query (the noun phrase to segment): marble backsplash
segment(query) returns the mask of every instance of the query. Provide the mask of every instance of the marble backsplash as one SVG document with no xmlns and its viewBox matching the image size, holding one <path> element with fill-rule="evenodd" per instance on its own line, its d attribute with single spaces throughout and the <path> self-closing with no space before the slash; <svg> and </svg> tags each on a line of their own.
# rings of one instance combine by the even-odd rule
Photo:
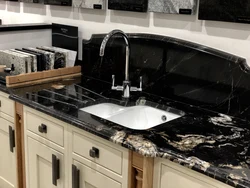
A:
<svg viewBox="0 0 250 188">
<path fill-rule="evenodd" d="M 214 49 L 201 45 L 169 37 L 146 34 L 129 34 L 131 45 L 130 68 L 130 78 L 132 86 L 139 86 L 139 77 L 143 76 L 143 89 L 142 96 L 149 93 L 159 97 L 163 97 L 217 112 L 226 114 L 244 119 L 250 119 L 250 100 L 248 99 L 250 95 L 250 69 L 247 64 L 245 59 Z M 121 85 L 125 75 L 124 71 L 125 67 L 125 51 L 123 39 L 116 37 L 108 43 L 103 60 L 99 56 L 99 48 L 104 35 L 99 35 L 93 35 L 89 41 L 83 41 L 83 74 L 92 77 L 111 83 L 111 74 L 116 75 L 116 84 Z"/>
</svg>

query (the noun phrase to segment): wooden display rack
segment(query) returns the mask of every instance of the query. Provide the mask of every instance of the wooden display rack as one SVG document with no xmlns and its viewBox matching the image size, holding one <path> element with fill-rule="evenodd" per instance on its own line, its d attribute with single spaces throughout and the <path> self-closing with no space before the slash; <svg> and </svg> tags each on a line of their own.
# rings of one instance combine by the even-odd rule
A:
<svg viewBox="0 0 250 188">
<path fill-rule="evenodd" d="M 81 76 L 81 66 L 74 66 L 76 67 L 71 67 L 56 69 L 46 71 L 30 73 L 13 76 L 7 76 L 6 79 L 6 86 L 9 87 L 14 88 L 19 87 L 44 83 L 54 81 L 73 78 Z"/>
</svg>

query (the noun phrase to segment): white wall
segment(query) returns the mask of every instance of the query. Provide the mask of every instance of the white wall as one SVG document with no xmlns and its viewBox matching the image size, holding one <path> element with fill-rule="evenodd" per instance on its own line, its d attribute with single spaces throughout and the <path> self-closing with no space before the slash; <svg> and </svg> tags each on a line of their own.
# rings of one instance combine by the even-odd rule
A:
<svg viewBox="0 0 250 188">
<path fill-rule="evenodd" d="M 140 13 L 117 11 L 105 11 L 97 10 L 77 9 L 69 7 L 53 6 L 49 6 L 34 4 L 25 4 L 21 3 L 0 1 L 0 19 L 2 19 L 4 24 L 40 22 L 53 22 L 78 26 L 80 31 L 80 38 L 89 39 L 93 33 L 101 33 L 108 32 L 116 28 L 122 29 L 126 32 L 137 32 L 157 34 L 170 36 L 202 44 L 218 49 L 247 58 L 249 65 L 250 63 L 250 25 L 244 24 L 227 23 L 223 22 L 203 21 L 198 20 L 197 15 L 192 16 L 180 15 L 174 15 L 155 13 Z"/>
<path fill-rule="evenodd" d="M 43 45 L 47 46 L 51 46 L 52 42 L 52 34 L 51 30 L 47 29 L 45 30 L 33 30 L 21 31 L 5 32 L 1 32 L 0 35 L 0 50 L 11 49 L 15 48 L 32 47 L 43 46 Z"/>
</svg>

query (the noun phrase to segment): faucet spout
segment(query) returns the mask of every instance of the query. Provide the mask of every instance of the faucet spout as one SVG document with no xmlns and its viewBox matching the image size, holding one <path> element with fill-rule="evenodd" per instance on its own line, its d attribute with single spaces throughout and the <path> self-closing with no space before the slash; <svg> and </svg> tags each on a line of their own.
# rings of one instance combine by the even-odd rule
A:
<svg viewBox="0 0 250 188">
<path fill-rule="evenodd" d="M 129 81 L 129 65 L 130 49 L 130 45 L 128 37 L 123 31 L 119 30 L 114 30 L 112 31 L 105 36 L 103 40 L 101 45 L 99 54 L 101 57 L 104 56 L 106 46 L 110 38 L 111 38 L 115 35 L 121 35 L 124 39 L 126 47 L 126 56 L 125 73 L 125 81 Z"/>
<path fill-rule="evenodd" d="M 131 84 L 129 80 L 129 65 L 130 49 L 130 45 L 128 36 L 122 31 L 120 30 L 113 30 L 105 36 L 102 42 L 100 49 L 99 55 L 102 57 L 104 56 L 106 46 L 110 38 L 115 35 L 121 35 L 123 38 L 125 42 L 126 48 L 126 55 L 125 74 L 125 79 L 123 82 L 123 86 L 115 86 L 115 75 L 112 75 L 112 86 L 111 88 L 112 90 L 123 91 L 123 96 L 121 96 L 125 99 L 129 99 L 130 97 L 130 92 L 133 91 L 142 91 L 142 77 L 140 77 L 140 88 L 135 87 L 131 87 Z"/>
</svg>

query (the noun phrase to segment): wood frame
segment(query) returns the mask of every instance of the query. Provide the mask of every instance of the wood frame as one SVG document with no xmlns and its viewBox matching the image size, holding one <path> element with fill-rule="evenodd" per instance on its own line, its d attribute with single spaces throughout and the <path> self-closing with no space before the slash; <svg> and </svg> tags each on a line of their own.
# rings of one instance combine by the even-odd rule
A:
<svg viewBox="0 0 250 188">
<path fill-rule="evenodd" d="M 153 181 L 154 163 L 154 158 L 146 157 L 143 156 L 135 152 L 131 151 L 129 151 L 129 166 L 128 187 L 131 188 L 153 188 Z"/>
<path fill-rule="evenodd" d="M 24 130 L 23 111 L 23 105 L 19 103 L 15 102 L 15 128 L 16 144 L 16 148 L 17 166 L 17 184 L 18 188 L 26 188 L 25 167 L 25 160 L 24 139 Z"/>
<path fill-rule="evenodd" d="M 23 86 L 39 84 L 53 81 L 62 80 L 68 78 L 73 78 L 81 76 L 81 66 L 74 66 L 76 67 L 71 67 L 56 69 L 46 71 L 30 73 L 13 76 L 6 76 L 6 86 L 9 87 L 19 87 Z"/>
</svg>

